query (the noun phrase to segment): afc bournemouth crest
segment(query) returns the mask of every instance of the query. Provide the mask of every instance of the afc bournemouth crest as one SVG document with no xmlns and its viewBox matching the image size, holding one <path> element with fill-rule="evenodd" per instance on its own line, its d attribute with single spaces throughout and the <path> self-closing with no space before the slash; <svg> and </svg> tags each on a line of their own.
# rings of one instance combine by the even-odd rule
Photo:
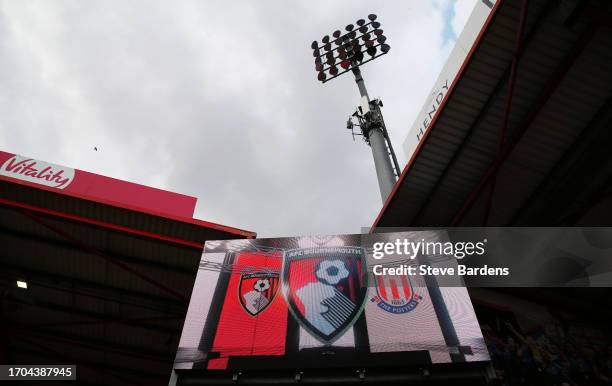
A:
<svg viewBox="0 0 612 386">
<path fill-rule="evenodd" d="M 352 326 L 362 311 L 367 292 L 367 276 L 365 267 L 365 253 L 362 247 L 315 247 L 289 250 L 284 253 L 282 276 L 283 292 L 286 299 L 291 313 L 302 327 L 324 344 L 330 344 L 344 333 L 348 328 Z"/>
<path fill-rule="evenodd" d="M 395 314 L 402 314 L 412 311 L 419 303 L 422 297 L 414 292 L 409 276 L 403 275 L 391 276 L 385 275 L 380 276 L 376 276 L 376 295 L 370 300 L 378 305 L 382 310 Z"/>
<path fill-rule="evenodd" d="M 279 274 L 271 272 L 253 272 L 251 273 L 243 273 L 241 276 L 238 292 L 240 303 L 246 312 L 253 316 L 262 312 L 273 300 L 277 292 L 279 285 Z"/>
</svg>

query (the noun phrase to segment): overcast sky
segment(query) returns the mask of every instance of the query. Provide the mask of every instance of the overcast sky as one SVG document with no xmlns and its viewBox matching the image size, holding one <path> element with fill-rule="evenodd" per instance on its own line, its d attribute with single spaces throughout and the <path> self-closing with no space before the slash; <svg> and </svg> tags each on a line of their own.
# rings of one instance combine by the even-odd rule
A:
<svg viewBox="0 0 612 386">
<path fill-rule="evenodd" d="M 195 217 L 257 232 L 260 237 L 357 232 L 371 225 L 382 206 L 370 149 L 359 139 L 354 143 L 344 125 L 360 98 L 350 73 L 325 84 L 317 82 L 310 43 L 370 13 L 376 13 L 391 47 L 389 54 L 361 68 L 370 96 L 384 100 L 383 113 L 402 167 L 406 161 L 401 145 L 477 0 L 457 1 L 312 1 L 263 0 L 253 1 L 48 1 L 0 0 L 0 149 L 72 167 L 198 197 Z"/>
</svg>

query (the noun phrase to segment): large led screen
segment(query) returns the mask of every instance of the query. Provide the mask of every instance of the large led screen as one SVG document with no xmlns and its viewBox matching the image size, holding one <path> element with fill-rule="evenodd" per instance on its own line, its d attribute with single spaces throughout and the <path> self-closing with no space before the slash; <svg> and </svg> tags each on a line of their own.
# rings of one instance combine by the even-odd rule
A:
<svg viewBox="0 0 612 386">
<path fill-rule="evenodd" d="M 206 369 L 210 370 L 287 367 L 293 368 L 425 364 L 490 360 L 466 287 L 458 285 L 442 287 L 422 276 L 400 275 L 374 275 L 374 265 L 392 266 L 418 264 L 426 258 L 406 259 L 391 255 L 382 260 L 373 257 L 373 245 L 396 237 L 435 240 L 444 239 L 444 232 L 410 232 L 398 234 L 319 236 L 267 239 L 212 241 L 206 243 L 196 279 L 175 362 L 175 369 Z"/>
</svg>

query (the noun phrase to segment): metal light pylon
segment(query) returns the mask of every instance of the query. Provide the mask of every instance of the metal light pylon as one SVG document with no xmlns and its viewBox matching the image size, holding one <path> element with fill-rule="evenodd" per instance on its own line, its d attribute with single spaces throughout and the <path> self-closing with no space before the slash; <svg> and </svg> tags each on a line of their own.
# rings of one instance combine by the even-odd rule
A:
<svg viewBox="0 0 612 386">
<path fill-rule="evenodd" d="M 353 135 L 362 135 L 365 142 L 371 147 L 383 204 L 389 195 L 399 175 L 399 166 L 381 113 L 382 102 L 377 99 L 371 102 L 360 70 L 360 66 L 387 53 L 390 49 L 376 16 L 372 14 L 368 16 L 369 22 L 363 19 L 356 21 L 357 29 L 352 23 L 346 26 L 346 33 L 342 34 L 340 30 L 336 30 L 331 37 L 327 35 L 323 37 L 321 46 L 318 41 L 314 41 L 311 46 L 315 60 L 315 68 L 318 74 L 318 80 L 324 83 L 349 71 L 353 72 L 361 97 L 361 102 L 357 110 L 348 120 L 347 127 Z M 360 127 L 361 133 L 355 134 L 354 126 Z M 370 58 L 364 60 L 364 53 L 368 54 Z M 353 123 L 353 119 L 357 119 L 357 123 Z"/>
<path fill-rule="evenodd" d="M 359 126 L 362 135 L 364 140 L 371 148 L 378 180 L 382 202 L 384 203 L 391 192 L 400 172 L 399 167 L 384 121 L 381 109 L 383 103 L 378 99 L 370 100 L 359 67 L 354 67 L 352 70 L 361 95 L 361 103 L 354 114 L 350 117 L 347 123 L 347 128 L 351 130 L 353 134 L 354 126 Z M 357 120 L 357 124 L 352 122 L 353 118 Z"/>
</svg>

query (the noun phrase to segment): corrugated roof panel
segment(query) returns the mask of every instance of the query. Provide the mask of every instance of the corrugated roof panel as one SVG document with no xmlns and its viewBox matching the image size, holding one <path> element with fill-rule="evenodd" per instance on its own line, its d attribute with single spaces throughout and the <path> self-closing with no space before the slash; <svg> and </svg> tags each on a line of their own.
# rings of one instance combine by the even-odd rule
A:
<svg viewBox="0 0 612 386">
<path fill-rule="evenodd" d="M 443 224 L 453 218 L 494 160 L 506 102 L 507 89 L 504 83 L 495 95 L 491 95 L 502 74 L 509 68 L 514 48 L 519 8 L 505 1 L 501 6 L 465 70 L 463 76 L 449 95 L 428 138 L 378 224 L 397 226 Z M 500 208 L 495 221 L 511 216 L 512 211 L 517 209 L 571 145 L 612 91 L 612 76 L 609 70 L 612 66 L 612 33 L 609 28 L 602 28 L 584 49 L 562 81 L 531 122 L 525 120 L 538 107 L 536 103 L 551 81 L 574 45 L 579 44 L 580 36 L 588 26 L 588 21 L 582 18 L 570 28 L 561 24 L 556 14 L 556 7 L 553 2 L 545 15 L 535 24 L 536 16 L 544 7 L 545 1 L 530 2 L 528 23 L 525 34 L 530 39 L 520 60 L 507 133 L 509 137 L 516 136 L 524 123 L 530 123 L 528 129 L 499 172 L 500 184 L 505 192 L 499 193 L 501 201 L 510 200 Z M 410 190 L 417 186 L 430 189 L 428 199 L 417 202 L 427 206 L 411 205 L 398 214 L 394 212 L 394 200 L 415 199 Z M 485 211 L 482 195 L 472 206 L 475 211 Z M 474 221 L 480 222 L 482 215 L 467 213 L 465 224 Z M 428 159 L 428 171 L 417 166 L 420 159 Z M 487 98 L 494 98 L 486 111 L 482 109 Z M 437 162 L 449 169 L 442 177 Z M 410 222 L 417 212 L 421 213 L 417 225 Z M 504 181 L 505 175 L 516 176 L 515 181 Z M 456 145 L 465 139 L 461 149 Z M 478 114 L 481 119 L 474 125 Z M 468 138 L 468 130 L 474 131 Z M 494 200 L 498 202 L 497 192 Z"/>
</svg>

